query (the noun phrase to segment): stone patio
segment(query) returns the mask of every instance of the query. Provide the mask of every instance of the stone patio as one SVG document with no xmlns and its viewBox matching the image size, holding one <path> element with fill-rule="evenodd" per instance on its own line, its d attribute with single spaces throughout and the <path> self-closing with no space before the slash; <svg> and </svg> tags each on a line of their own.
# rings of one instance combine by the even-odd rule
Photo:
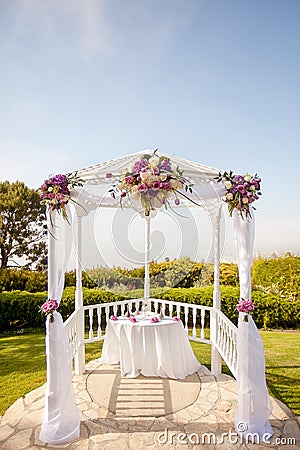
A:
<svg viewBox="0 0 300 450">
<path fill-rule="evenodd" d="M 183 380 L 175 380 L 139 377 L 134 379 L 121 379 L 118 366 L 100 366 L 97 360 L 88 363 L 85 375 L 74 376 L 74 385 L 78 406 L 82 412 L 81 435 L 76 441 L 62 445 L 45 444 L 39 440 L 39 435 L 44 405 L 44 386 L 29 393 L 15 402 L 0 419 L 0 450 L 51 449 L 110 450 L 195 449 L 264 449 L 269 448 L 294 450 L 299 447 L 299 418 L 295 417 L 289 409 L 278 400 L 272 399 L 273 410 L 270 419 L 274 434 L 268 443 L 242 443 L 235 433 L 233 424 L 237 403 L 237 383 L 232 377 L 222 374 L 217 380 L 206 367 L 202 366 L 198 373 L 190 376 Z"/>
</svg>

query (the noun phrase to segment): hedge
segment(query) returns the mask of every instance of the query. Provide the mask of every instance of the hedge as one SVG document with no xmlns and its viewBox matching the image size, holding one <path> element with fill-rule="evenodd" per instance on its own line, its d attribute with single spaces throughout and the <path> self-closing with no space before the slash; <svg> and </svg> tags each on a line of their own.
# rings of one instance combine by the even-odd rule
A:
<svg viewBox="0 0 300 450">
<path fill-rule="evenodd" d="M 0 292 L 0 332 L 5 330 L 29 327 L 43 327 L 44 319 L 38 309 L 47 298 L 46 292 L 36 293 L 31 293 L 24 291 Z M 279 299 L 275 296 L 269 295 L 259 291 L 253 291 L 252 298 L 255 303 L 255 309 L 253 313 L 253 317 L 258 328 L 276 328 L 291 329 L 299 327 L 300 319 L 300 301 L 290 302 L 286 300 Z M 209 286 L 201 288 L 175 288 L 167 290 L 157 289 L 150 292 L 153 297 L 193 304 L 199 304 L 207 306 L 212 306 L 212 296 L 213 288 Z M 143 290 L 132 291 L 121 294 L 117 294 L 109 291 L 83 288 L 84 298 L 84 304 L 93 304 L 110 302 L 122 300 L 126 298 L 139 298 L 143 296 Z M 222 287 L 221 292 L 222 296 L 221 309 L 233 323 L 237 323 L 238 314 L 236 310 L 236 305 L 239 294 L 239 289 L 234 287 Z M 59 308 L 64 320 L 74 311 L 74 300 L 75 288 L 69 287 L 64 290 L 63 297 Z"/>
</svg>

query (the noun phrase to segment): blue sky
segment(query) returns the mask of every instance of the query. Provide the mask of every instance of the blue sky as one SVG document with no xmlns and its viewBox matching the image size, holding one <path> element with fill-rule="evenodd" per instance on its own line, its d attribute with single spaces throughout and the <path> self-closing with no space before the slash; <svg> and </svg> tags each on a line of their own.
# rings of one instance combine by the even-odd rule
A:
<svg viewBox="0 0 300 450">
<path fill-rule="evenodd" d="M 50 174 L 69 171 L 148 148 L 159 148 L 161 153 L 169 153 L 222 169 L 238 172 L 257 172 L 262 178 L 263 197 L 257 202 L 255 251 L 265 255 L 287 251 L 300 254 L 300 211 L 298 197 L 299 172 L 300 114 L 300 2 L 296 0 L 197 0 L 166 0 L 162 1 L 122 0 L 0 0 L 0 56 L 1 60 L 0 83 L 0 136 L 1 156 L 0 179 L 14 181 L 18 178 L 34 189 Z"/>
</svg>

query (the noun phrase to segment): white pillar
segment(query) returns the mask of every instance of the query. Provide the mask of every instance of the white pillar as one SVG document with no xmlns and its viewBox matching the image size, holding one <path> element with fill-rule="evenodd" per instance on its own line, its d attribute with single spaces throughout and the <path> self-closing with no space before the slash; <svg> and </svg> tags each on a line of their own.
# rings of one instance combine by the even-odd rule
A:
<svg viewBox="0 0 300 450">
<path fill-rule="evenodd" d="M 83 303 L 82 280 L 82 268 L 81 264 L 82 254 L 82 216 L 76 216 L 76 220 L 75 239 L 77 252 L 76 259 L 76 279 L 75 302 L 75 311 L 79 310 L 78 314 L 77 329 L 78 350 L 75 356 L 75 374 L 83 374 L 85 371 L 85 355 L 84 332 L 84 316 Z"/>
<path fill-rule="evenodd" d="M 217 377 L 221 374 L 222 368 L 222 362 L 221 357 L 216 347 L 217 337 L 217 319 L 216 310 L 220 310 L 221 303 L 220 286 L 220 227 L 221 209 L 220 205 L 218 209 L 212 216 L 213 226 L 213 243 L 214 265 L 214 279 L 213 302 L 213 309 L 211 317 L 211 339 L 212 343 L 211 352 L 211 371 L 213 375 Z"/>
<path fill-rule="evenodd" d="M 144 300 L 147 300 L 144 304 L 146 311 L 149 307 L 147 301 L 150 297 L 150 215 L 145 215 L 145 267 L 144 288 Z"/>
</svg>

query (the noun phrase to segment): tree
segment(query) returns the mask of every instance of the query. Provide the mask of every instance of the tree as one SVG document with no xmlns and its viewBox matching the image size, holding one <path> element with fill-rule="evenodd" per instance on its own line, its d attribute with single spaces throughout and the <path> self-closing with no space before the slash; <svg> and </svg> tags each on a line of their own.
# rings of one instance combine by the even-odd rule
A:
<svg viewBox="0 0 300 450">
<path fill-rule="evenodd" d="M 40 205 L 40 201 L 39 194 L 34 190 L 27 187 L 23 182 L 17 181 L 13 183 L 5 181 L 0 183 L 0 256 L 1 268 L 7 268 L 13 266 L 23 266 L 27 268 L 44 268 L 46 260 L 46 236 L 45 207 Z M 15 261 L 16 257 L 19 261 Z"/>
</svg>

